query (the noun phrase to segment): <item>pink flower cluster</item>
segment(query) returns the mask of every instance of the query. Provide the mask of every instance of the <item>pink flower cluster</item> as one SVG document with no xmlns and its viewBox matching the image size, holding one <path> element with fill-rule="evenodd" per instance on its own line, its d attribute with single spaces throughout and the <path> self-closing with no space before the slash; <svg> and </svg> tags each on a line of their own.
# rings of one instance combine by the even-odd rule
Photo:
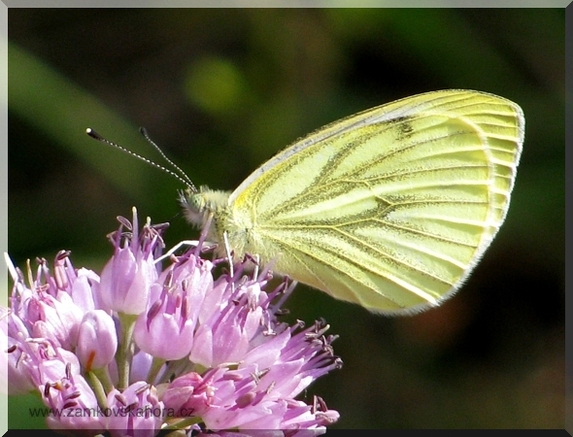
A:
<svg viewBox="0 0 573 437">
<path fill-rule="evenodd" d="M 336 336 L 326 336 L 327 325 L 320 321 L 305 329 L 301 321 L 291 326 L 279 320 L 284 311 L 280 308 L 294 287 L 285 280 L 271 292 L 265 291 L 270 275 L 267 270 L 257 275 L 246 273 L 245 264 L 234 265 L 234 273 L 213 277 L 214 262 L 200 257 L 201 243 L 179 256 L 170 255 L 171 265 L 161 269 L 164 225 L 145 224 L 139 232 L 135 209 L 132 223 L 120 217 L 120 229 L 109 235 L 116 251 L 99 276 L 91 270 L 74 268 L 66 251 L 58 252 L 51 270 L 45 260 L 39 260 L 35 275 L 28 264 L 27 275 L 8 262 L 14 285 L 9 308 L 0 311 L 0 329 L 7 340 L 7 350 L 1 353 L 10 394 L 38 392 L 50 413 L 46 421 L 49 427 L 88 436 L 107 431 L 113 436 L 135 435 L 152 437 L 162 430 L 182 430 L 192 436 L 215 432 L 220 436 L 257 435 L 311 436 L 325 433 L 325 427 L 338 420 L 338 412 L 328 409 L 319 396 L 309 404 L 295 398 L 316 379 L 341 365 L 330 346 Z"/>
</svg>

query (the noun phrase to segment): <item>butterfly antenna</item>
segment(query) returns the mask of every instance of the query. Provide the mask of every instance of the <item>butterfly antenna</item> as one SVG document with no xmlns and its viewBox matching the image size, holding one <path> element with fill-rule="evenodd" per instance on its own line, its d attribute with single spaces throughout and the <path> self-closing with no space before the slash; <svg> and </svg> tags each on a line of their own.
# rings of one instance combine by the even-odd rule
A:
<svg viewBox="0 0 573 437">
<path fill-rule="evenodd" d="M 188 182 L 185 184 L 188 186 L 194 186 L 192 182 L 185 172 L 169 158 L 166 155 L 161 149 L 149 136 L 147 131 L 144 127 L 140 127 L 139 131 L 144 137 L 159 153 L 166 162 L 170 164 L 183 179 Z"/>
<path fill-rule="evenodd" d="M 165 172 L 181 182 L 195 193 L 197 190 L 195 186 L 187 175 L 165 155 L 163 151 L 150 139 L 145 129 L 140 127 L 140 131 L 149 143 L 156 148 L 164 159 L 175 168 L 177 172 L 169 169 L 122 146 L 107 139 L 102 136 L 94 130 L 90 128 L 86 128 L 86 134 L 92 138 L 122 151 L 123 152 Z"/>
</svg>

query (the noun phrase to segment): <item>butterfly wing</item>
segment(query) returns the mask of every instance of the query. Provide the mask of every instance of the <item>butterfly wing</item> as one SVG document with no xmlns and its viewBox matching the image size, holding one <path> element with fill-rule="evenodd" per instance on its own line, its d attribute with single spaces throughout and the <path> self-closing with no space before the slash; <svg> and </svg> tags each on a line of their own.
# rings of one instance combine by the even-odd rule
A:
<svg viewBox="0 0 573 437">
<path fill-rule="evenodd" d="M 274 270 L 326 292 L 337 298 L 359 304 L 374 312 L 412 311 L 438 304 L 458 288 L 493 239 L 507 213 L 524 135 L 524 119 L 521 109 L 511 101 L 486 93 L 462 90 L 444 90 L 413 96 L 354 115 L 324 127 L 281 152 L 253 173 L 229 198 L 230 216 L 229 242 L 233 249 L 260 255 L 264 263 L 274 259 Z"/>
</svg>

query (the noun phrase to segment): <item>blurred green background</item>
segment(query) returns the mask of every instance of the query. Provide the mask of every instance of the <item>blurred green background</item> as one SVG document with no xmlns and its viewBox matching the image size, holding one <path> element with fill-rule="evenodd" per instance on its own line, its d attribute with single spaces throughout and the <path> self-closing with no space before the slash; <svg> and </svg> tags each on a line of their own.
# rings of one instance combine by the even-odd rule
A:
<svg viewBox="0 0 573 437">
<path fill-rule="evenodd" d="M 440 308 L 413 317 L 385 318 L 300 286 L 288 304 L 293 316 L 309 322 L 323 316 L 340 337 L 334 345 L 345 366 L 318 381 L 305 395 L 318 394 L 342 415 L 337 428 L 563 428 L 565 417 L 564 332 L 564 108 L 565 12 L 559 9 L 9 9 L 9 251 L 14 261 L 22 268 L 27 258 L 44 257 L 51 261 L 59 249 L 71 249 L 74 264 L 99 271 L 112 252 L 105 235 L 117 227 L 116 215 L 130 216 L 132 205 L 155 222 L 171 221 L 166 237 L 168 246 L 197 235 L 182 219 L 175 195 L 181 184 L 159 171 L 85 136 L 87 126 L 132 150 L 161 161 L 137 131 L 140 124 L 174 161 L 181 165 L 197 185 L 232 190 L 260 164 L 294 140 L 324 124 L 366 108 L 420 92 L 446 88 L 471 88 L 498 94 L 520 103 L 526 115 L 526 141 L 509 215 L 493 245 L 461 291 Z M 30 398 L 10 398 L 10 427 L 36 426 L 23 407 Z"/>
</svg>

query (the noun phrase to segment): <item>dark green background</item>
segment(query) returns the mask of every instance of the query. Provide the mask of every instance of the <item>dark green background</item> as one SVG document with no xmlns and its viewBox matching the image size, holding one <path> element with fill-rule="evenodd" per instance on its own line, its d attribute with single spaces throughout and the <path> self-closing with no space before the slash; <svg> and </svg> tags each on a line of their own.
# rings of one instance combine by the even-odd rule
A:
<svg viewBox="0 0 573 437">
<path fill-rule="evenodd" d="M 524 150 L 507 221 L 489 251 L 461 291 L 442 307 L 413 317 L 385 318 L 300 286 L 288 305 L 294 317 L 308 321 L 324 316 L 340 337 L 334 345 L 346 366 L 318 381 L 305 395 L 318 394 L 342 416 L 337 428 L 562 428 L 564 423 L 564 29 L 564 9 L 286 9 L 216 9 L 9 9 L 9 249 L 14 261 L 23 268 L 25 259 L 41 256 L 51 260 L 59 249 L 71 249 L 73 263 L 99 271 L 112 252 L 105 235 L 116 228 L 116 215 L 129 216 L 132 205 L 155 222 L 171 221 L 167 245 L 198 235 L 183 221 L 175 198 L 181 184 L 159 171 L 88 138 L 83 132 L 88 125 L 112 140 L 156 160 L 160 159 L 136 131 L 142 124 L 173 160 L 181 165 L 197 185 L 232 190 L 260 164 L 295 139 L 337 118 L 414 93 L 446 88 L 468 88 L 497 93 L 522 105 L 527 120 Z M 10 427 L 34 426 L 18 398 L 11 398 Z"/>
</svg>

